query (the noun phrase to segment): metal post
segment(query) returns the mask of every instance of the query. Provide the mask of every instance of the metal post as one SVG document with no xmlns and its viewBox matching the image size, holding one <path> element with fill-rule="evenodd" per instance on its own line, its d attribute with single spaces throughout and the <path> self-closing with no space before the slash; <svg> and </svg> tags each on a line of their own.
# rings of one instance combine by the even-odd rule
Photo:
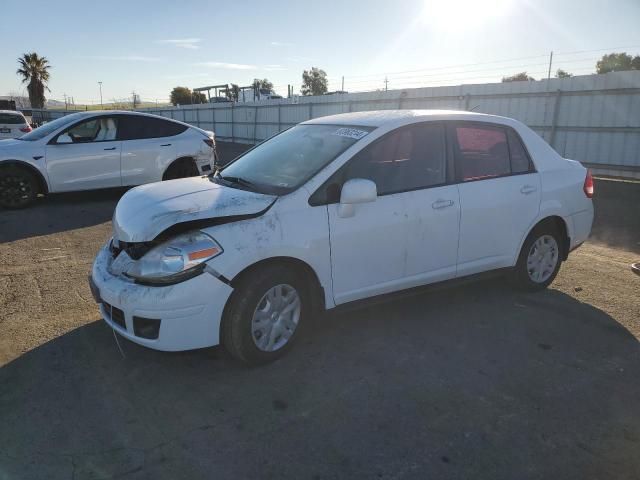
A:
<svg viewBox="0 0 640 480">
<path fill-rule="evenodd" d="M 465 96 L 465 105 L 464 109 L 465 111 L 469 111 L 470 99 L 470 95 L 468 92 Z"/>
<path fill-rule="evenodd" d="M 344 92 L 344 76 L 342 76 L 341 91 Z"/>
<path fill-rule="evenodd" d="M 199 112 L 199 108 L 195 108 L 196 118 L 196 123 L 199 129 L 200 127 L 201 129 L 200 125 Z"/>
<path fill-rule="evenodd" d="M 234 106 L 235 102 L 232 102 L 231 107 L 231 137 L 232 143 L 235 143 L 234 130 Z"/>
<path fill-rule="evenodd" d="M 282 131 L 281 130 L 281 104 L 279 101 L 277 110 L 278 114 L 277 116 L 278 120 L 278 132 Z"/>
<path fill-rule="evenodd" d="M 215 115 L 215 109 L 214 105 L 211 104 L 210 107 L 212 110 L 212 129 L 215 135 L 216 128 Z"/>
<path fill-rule="evenodd" d="M 258 106 L 255 106 L 254 109 L 254 120 L 253 139 L 253 144 L 256 144 L 256 138 L 257 120 L 257 116 Z"/>
<path fill-rule="evenodd" d="M 550 52 L 549 64 L 548 73 L 548 78 L 547 78 L 549 81 L 551 74 L 552 63 L 553 57 L 553 51 Z"/>
<path fill-rule="evenodd" d="M 553 113 L 551 129 L 550 138 L 549 144 L 554 148 L 557 126 L 557 122 L 559 114 L 560 98 L 561 100 L 562 91 L 558 88 L 554 104 L 554 109 Z"/>
<path fill-rule="evenodd" d="M 100 99 L 101 109 L 103 109 L 103 105 L 102 88 L 102 81 L 99 81 L 98 84 L 99 84 L 100 94 Z"/>
</svg>

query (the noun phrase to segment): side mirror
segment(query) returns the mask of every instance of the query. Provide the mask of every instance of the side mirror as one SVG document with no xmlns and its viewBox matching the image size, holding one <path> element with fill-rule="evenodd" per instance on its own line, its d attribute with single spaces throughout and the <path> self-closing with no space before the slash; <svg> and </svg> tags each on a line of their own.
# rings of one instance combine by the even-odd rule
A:
<svg viewBox="0 0 640 480">
<path fill-rule="evenodd" d="M 372 202 L 376 200 L 377 196 L 377 188 L 375 183 L 367 179 L 358 178 L 349 180 L 342 186 L 340 198 L 340 203 L 338 207 L 338 215 L 342 218 L 352 217 L 355 213 L 355 204 Z"/>
<path fill-rule="evenodd" d="M 56 141 L 57 144 L 68 144 L 73 143 L 73 141 L 71 137 L 67 134 L 66 133 L 59 136 L 58 137 Z"/>
</svg>

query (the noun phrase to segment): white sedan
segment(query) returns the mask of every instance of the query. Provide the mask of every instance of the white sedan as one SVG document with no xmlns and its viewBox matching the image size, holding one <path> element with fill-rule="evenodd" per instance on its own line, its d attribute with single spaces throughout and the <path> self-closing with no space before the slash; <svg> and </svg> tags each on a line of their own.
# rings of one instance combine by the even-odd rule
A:
<svg viewBox="0 0 640 480">
<path fill-rule="evenodd" d="M 593 219 L 593 183 L 590 173 L 579 162 L 562 158 L 532 130 L 514 119 L 474 113 L 443 111 L 384 111 L 343 114 L 310 120 L 285 131 L 242 155 L 215 175 L 142 186 L 125 193 L 116 208 L 113 219 L 113 236 L 99 252 L 92 267 L 91 286 L 105 320 L 116 332 L 137 343 L 155 349 L 173 351 L 223 344 L 235 357 L 252 365 L 277 359 L 294 342 L 312 312 L 419 286 L 460 279 L 489 271 L 502 271 L 524 290 L 541 290 L 553 282 L 563 260 L 589 236 Z"/>
<path fill-rule="evenodd" d="M 38 194 L 87 190 L 112 187 L 141 185 L 147 183 L 211 173 L 214 166 L 215 142 L 213 133 L 176 121 L 148 114 L 116 111 L 98 111 L 77 113 L 61 117 L 15 139 L 9 140 L 0 140 L 0 207 L 11 208 L 22 208 L 32 203 Z"/>
</svg>

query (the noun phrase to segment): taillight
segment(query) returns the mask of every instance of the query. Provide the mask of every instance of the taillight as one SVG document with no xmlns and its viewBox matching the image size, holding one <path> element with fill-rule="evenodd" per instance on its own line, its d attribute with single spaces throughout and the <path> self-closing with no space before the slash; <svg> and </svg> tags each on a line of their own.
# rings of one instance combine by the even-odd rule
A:
<svg viewBox="0 0 640 480">
<path fill-rule="evenodd" d="M 587 198 L 592 198 L 594 193 L 594 185 L 593 178 L 589 169 L 587 172 L 583 187 L 583 190 Z"/>
<path fill-rule="evenodd" d="M 214 148 L 215 146 L 215 144 L 213 139 L 205 139 L 203 140 L 209 147 Z"/>
<path fill-rule="evenodd" d="M 32 127 L 28 126 L 27 126 L 20 128 L 20 131 L 26 133 L 28 133 L 32 131 Z"/>
</svg>

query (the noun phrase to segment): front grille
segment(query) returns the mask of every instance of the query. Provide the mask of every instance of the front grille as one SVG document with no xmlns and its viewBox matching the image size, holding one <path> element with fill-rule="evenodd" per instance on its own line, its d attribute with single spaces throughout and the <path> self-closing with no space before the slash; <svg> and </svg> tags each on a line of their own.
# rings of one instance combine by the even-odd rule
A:
<svg viewBox="0 0 640 480">
<path fill-rule="evenodd" d="M 126 331 L 126 325 L 124 312 L 120 309 L 109 304 L 103 301 L 103 306 L 105 310 L 109 316 L 112 321 Z"/>
</svg>

